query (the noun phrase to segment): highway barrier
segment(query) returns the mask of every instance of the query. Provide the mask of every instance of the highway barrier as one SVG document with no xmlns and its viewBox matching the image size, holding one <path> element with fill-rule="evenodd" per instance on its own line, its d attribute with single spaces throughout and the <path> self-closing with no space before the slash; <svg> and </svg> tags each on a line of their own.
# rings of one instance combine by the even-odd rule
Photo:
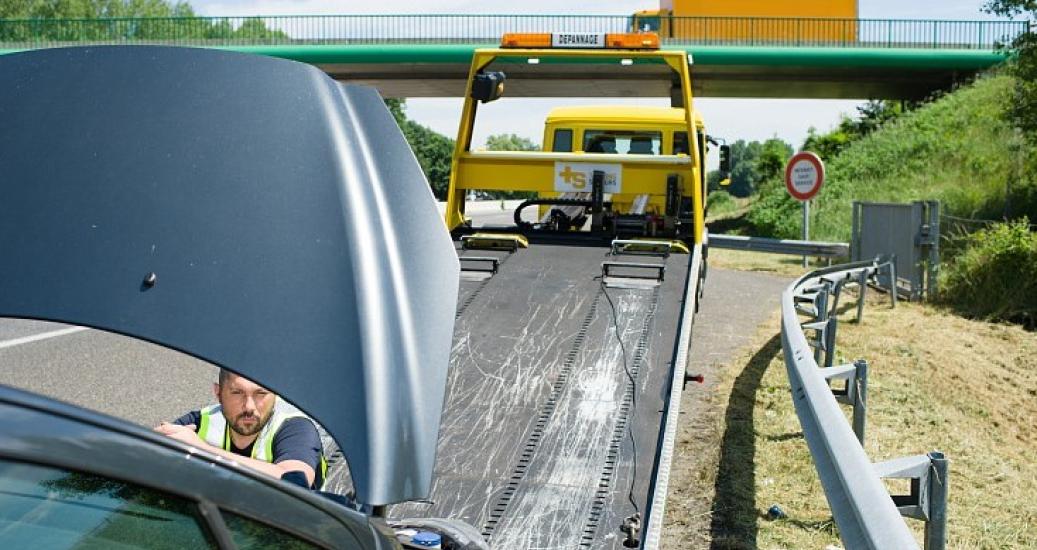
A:
<svg viewBox="0 0 1037 550">
<path fill-rule="evenodd" d="M 849 257 L 850 248 L 848 243 L 779 239 L 718 234 L 709 234 L 708 243 L 709 247 L 801 256 L 833 258 Z"/>
<path fill-rule="evenodd" d="M 791 284 L 782 294 L 782 344 L 794 405 L 841 538 L 847 549 L 915 549 L 919 546 L 901 516 L 920 519 L 926 522 L 924 547 L 928 550 L 943 550 L 946 545 L 946 517 L 948 461 L 941 452 L 935 452 L 873 464 L 863 449 L 867 403 L 868 364 L 863 359 L 844 365 L 834 365 L 837 312 L 841 292 L 852 285 L 859 288 L 857 308 L 858 322 L 862 316 L 866 287 L 881 280 L 895 280 L 895 264 L 892 256 L 873 260 L 833 266 L 808 273 Z M 910 494 L 891 496 L 882 482 L 883 478 L 910 479 Z M 853 406 L 852 422 L 848 424 L 838 402 Z M 845 382 L 844 388 L 832 387 L 832 380 Z M 892 303 L 896 306 L 896 292 L 889 292 Z M 804 331 L 813 331 L 814 337 L 808 340 Z M 807 315 L 808 321 L 802 323 L 799 315 Z"/>
</svg>

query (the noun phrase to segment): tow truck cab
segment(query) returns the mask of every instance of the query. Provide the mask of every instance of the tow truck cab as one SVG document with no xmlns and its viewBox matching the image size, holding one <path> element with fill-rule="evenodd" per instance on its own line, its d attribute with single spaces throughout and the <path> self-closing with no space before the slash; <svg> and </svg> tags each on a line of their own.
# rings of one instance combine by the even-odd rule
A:
<svg viewBox="0 0 1037 550">
<path fill-rule="evenodd" d="M 690 146 L 688 129 L 684 109 L 671 107 L 619 106 L 595 106 L 559 107 L 550 111 L 546 119 L 543 140 L 544 150 L 557 153 L 578 153 L 659 156 L 663 155 L 690 156 L 694 149 Z M 693 109 L 692 115 L 696 131 L 692 133 L 698 145 L 698 166 L 704 166 L 707 149 L 705 127 L 701 114 Z M 640 207 L 638 195 L 618 193 L 611 196 L 613 210 L 629 212 Z M 665 212 L 665 201 L 658 197 L 650 197 L 642 209 L 651 216 L 663 216 Z M 699 170 L 699 176 L 703 197 L 705 192 L 704 170 Z M 541 197 L 558 197 L 560 192 L 542 192 Z M 540 216 L 549 215 L 550 206 L 541 206 Z"/>
<path fill-rule="evenodd" d="M 590 238 L 666 237 L 693 243 L 703 242 L 705 132 L 702 121 L 692 107 L 690 59 L 685 50 L 660 50 L 658 36 L 651 33 L 604 34 L 592 33 L 518 34 L 505 34 L 500 48 L 475 50 L 454 153 L 445 222 L 455 236 L 476 231 L 465 218 L 465 196 L 470 190 L 534 192 L 538 198 L 526 201 L 514 215 L 516 229 L 527 236 L 542 230 L 549 233 L 588 233 Z M 668 108 L 628 107 L 558 110 L 548 122 L 545 151 L 473 151 L 471 142 L 478 106 L 503 97 L 588 97 L 666 97 L 671 101 Z M 521 209 L 534 206 L 550 206 L 535 224 L 522 220 Z M 625 150 L 606 149 L 608 143 L 625 143 Z"/>
</svg>

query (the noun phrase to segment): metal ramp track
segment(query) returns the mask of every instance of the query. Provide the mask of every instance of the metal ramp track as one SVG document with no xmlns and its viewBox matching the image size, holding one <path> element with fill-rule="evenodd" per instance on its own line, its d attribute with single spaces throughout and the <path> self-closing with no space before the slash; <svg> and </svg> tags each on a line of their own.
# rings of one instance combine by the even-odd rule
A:
<svg viewBox="0 0 1037 550">
<path fill-rule="evenodd" d="M 618 524 L 634 511 L 628 492 L 644 515 L 676 331 L 688 255 L 675 255 L 663 260 L 673 276 L 652 288 L 604 288 L 599 277 L 607 249 L 590 247 L 535 245 L 512 254 L 493 277 L 477 283 L 463 281 L 433 486 L 429 501 L 392 506 L 389 517 L 442 516 L 462 519 L 483 530 L 494 548 L 622 548 Z M 616 336 L 609 300 L 614 304 L 622 346 Z M 637 383 L 632 387 L 626 373 L 629 368 Z"/>
</svg>

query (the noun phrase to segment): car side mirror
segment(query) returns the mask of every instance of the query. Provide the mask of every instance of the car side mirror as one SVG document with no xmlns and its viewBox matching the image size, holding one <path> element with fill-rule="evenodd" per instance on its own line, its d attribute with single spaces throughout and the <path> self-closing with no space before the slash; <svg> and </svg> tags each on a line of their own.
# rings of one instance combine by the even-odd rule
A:
<svg viewBox="0 0 1037 550">
<path fill-rule="evenodd" d="M 730 145 L 720 145 L 720 165 L 719 167 L 720 171 L 726 173 L 731 171 L 730 152 Z"/>
<path fill-rule="evenodd" d="M 503 95 L 506 77 L 503 72 L 487 72 L 474 75 L 471 92 L 471 97 L 483 103 L 494 101 Z"/>
</svg>

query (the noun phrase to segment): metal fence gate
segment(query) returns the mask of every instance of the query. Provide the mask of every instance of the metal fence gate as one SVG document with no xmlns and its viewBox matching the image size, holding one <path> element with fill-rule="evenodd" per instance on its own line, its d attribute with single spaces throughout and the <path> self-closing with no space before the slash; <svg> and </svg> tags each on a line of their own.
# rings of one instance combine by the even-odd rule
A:
<svg viewBox="0 0 1037 550">
<path fill-rule="evenodd" d="M 908 204 L 876 203 L 855 201 L 853 205 L 853 226 L 851 244 L 851 256 L 853 261 L 872 259 L 879 255 L 895 254 L 895 275 L 897 292 L 913 300 L 931 298 L 936 290 L 936 279 L 939 262 L 939 214 L 940 206 L 938 201 L 918 201 Z M 886 280 L 881 283 L 888 288 L 890 281 Z"/>
</svg>

